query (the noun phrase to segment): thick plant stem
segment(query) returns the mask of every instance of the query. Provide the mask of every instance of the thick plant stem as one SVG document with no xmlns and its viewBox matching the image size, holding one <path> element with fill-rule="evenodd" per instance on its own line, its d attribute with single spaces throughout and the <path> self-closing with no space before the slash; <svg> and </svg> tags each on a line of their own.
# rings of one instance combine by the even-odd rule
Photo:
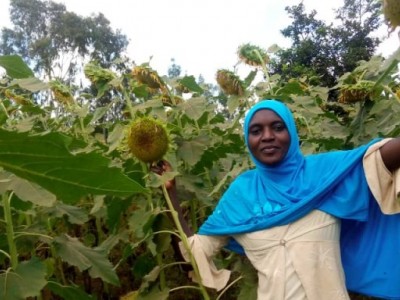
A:
<svg viewBox="0 0 400 300">
<path fill-rule="evenodd" d="M 2 101 L 0 101 L 0 105 L 1 107 L 4 111 L 8 119 L 10 117 L 5 106 L 4 105 Z"/>
<path fill-rule="evenodd" d="M 254 50 L 254 51 L 260 60 L 260 62 L 261 62 L 264 75 L 265 80 L 266 79 L 269 89 L 270 91 L 272 88 L 270 81 L 269 73 L 266 67 L 266 63 L 263 59 L 259 51 L 258 50 Z"/>
<path fill-rule="evenodd" d="M 53 244 L 50 244 L 49 247 L 51 254 L 51 256 L 54 260 L 55 272 L 56 270 L 55 274 L 59 282 L 60 282 L 64 285 L 67 285 L 68 283 L 65 276 L 63 268 L 63 264 L 61 258 L 58 257 L 55 249 Z M 49 232 L 53 232 L 53 230 L 50 217 L 47 220 L 47 227 Z"/>
<path fill-rule="evenodd" d="M 102 229 L 102 226 L 100 217 L 97 217 L 96 215 L 95 219 L 95 223 L 97 232 L 98 240 L 98 245 L 99 245 L 105 240 L 104 235 L 104 233 Z"/>
<path fill-rule="evenodd" d="M 161 290 L 164 290 L 166 287 L 166 282 L 165 271 L 163 267 L 163 264 L 162 253 L 157 253 L 156 257 L 158 266 L 161 268 L 159 276 L 160 280 L 160 286 Z"/>
<path fill-rule="evenodd" d="M 125 90 L 124 95 L 124 99 L 129 110 L 130 116 L 130 117 L 133 121 L 134 116 L 134 112 L 132 104 L 129 96 L 127 92 Z"/>
<path fill-rule="evenodd" d="M 172 217 L 179 234 L 182 242 L 185 249 L 189 255 L 189 259 L 194 271 L 195 275 L 198 280 L 200 289 L 203 296 L 205 300 L 209 300 L 210 298 L 206 290 L 201 281 L 201 278 L 199 270 L 197 264 L 191 251 L 189 243 L 186 235 L 179 220 L 178 215 L 178 214 L 174 208 L 174 207 L 170 198 L 167 190 L 165 184 L 163 184 L 162 187 L 163 193 L 166 200 L 168 206 L 171 212 Z"/>
<path fill-rule="evenodd" d="M 154 207 L 152 197 L 150 193 L 148 194 L 146 195 L 148 196 L 146 196 L 149 207 L 149 208 L 152 212 L 154 209 Z M 144 174 L 147 174 L 148 173 L 148 169 L 147 165 L 143 162 L 140 162 L 142 169 Z"/>
<path fill-rule="evenodd" d="M 11 208 L 10 204 L 12 196 L 12 193 L 9 194 L 5 193 L 2 196 L 4 212 L 4 216 L 6 224 L 6 228 L 7 238 L 9 249 L 11 261 L 11 265 L 12 269 L 16 269 L 18 265 L 18 255 L 15 242 L 14 241 L 14 232 L 12 220 Z"/>
</svg>

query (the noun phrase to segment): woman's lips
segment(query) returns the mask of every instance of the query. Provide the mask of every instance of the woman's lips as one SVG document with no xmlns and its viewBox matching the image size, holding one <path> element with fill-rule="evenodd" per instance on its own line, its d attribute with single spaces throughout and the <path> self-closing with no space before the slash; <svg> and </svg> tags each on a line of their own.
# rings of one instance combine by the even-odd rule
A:
<svg viewBox="0 0 400 300">
<path fill-rule="evenodd" d="M 279 147 L 275 146 L 265 146 L 267 147 L 262 147 L 260 150 L 260 152 L 267 154 L 272 154 L 278 151 L 279 149 Z"/>
</svg>

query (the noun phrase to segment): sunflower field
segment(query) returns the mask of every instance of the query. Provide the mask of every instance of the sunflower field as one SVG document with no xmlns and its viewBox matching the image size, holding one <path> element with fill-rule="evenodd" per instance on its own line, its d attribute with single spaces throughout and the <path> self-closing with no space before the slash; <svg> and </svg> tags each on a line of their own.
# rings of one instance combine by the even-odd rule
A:
<svg viewBox="0 0 400 300">
<path fill-rule="evenodd" d="M 393 53 L 389 58 L 377 57 L 361 62 L 357 68 L 341 77 L 334 88 L 312 85 L 306 77 L 284 81 L 268 73 L 268 54 L 258 47 L 247 44 L 239 48 L 238 58 L 252 69 L 244 79 L 229 69 L 216 70 L 216 81 L 225 100 L 224 105 L 216 101 L 207 85 L 198 83 L 192 75 L 173 79 L 161 76 L 147 64 L 136 66 L 129 72 L 121 73 L 99 67 L 94 61 L 85 65 L 85 76 L 95 88 L 90 92 L 81 93 L 57 80 L 46 82 L 38 79 L 19 56 L 0 56 L 0 64 L 7 72 L 0 80 L 0 300 L 33 299 L 158 299 L 255 299 L 256 274 L 244 257 L 223 251 L 215 259 L 218 266 L 231 268 L 233 275 L 227 288 L 218 293 L 188 279 L 188 269 L 196 270 L 195 262 L 182 262 L 171 241 L 175 239 L 187 241 L 174 214 L 170 201 L 166 195 L 165 182 L 176 178 L 179 199 L 189 224 L 195 231 L 210 213 L 226 187 L 235 176 L 252 166 L 244 145 L 242 130 L 243 116 L 248 108 L 262 99 L 278 99 L 288 104 L 294 113 L 304 154 L 339 149 L 350 149 L 377 137 L 400 137 L 400 94 L 399 71 L 400 51 Z M 173 171 L 160 176 L 150 171 L 150 166 L 163 158 L 171 163 Z M 111 100 L 102 106 L 99 100 L 106 93 Z M 112 114 L 119 107 L 120 113 Z"/>
</svg>

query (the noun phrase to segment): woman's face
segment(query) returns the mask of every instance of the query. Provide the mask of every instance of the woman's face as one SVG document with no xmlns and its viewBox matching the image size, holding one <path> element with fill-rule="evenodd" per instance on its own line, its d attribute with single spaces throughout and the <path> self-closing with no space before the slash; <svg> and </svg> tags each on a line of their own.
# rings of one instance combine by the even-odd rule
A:
<svg viewBox="0 0 400 300">
<path fill-rule="evenodd" d="M 252 154 L 258 161 L 267 165 L 273 165 L 279 163 L 285 156 L 288 151 L 290 144 L 290 136 L 284 121 L 273 111 L 267 109 L 263 109 L 256 112 L 252 118 L 249 125 L 248 140 L 248 145 Z"/>
</svg>

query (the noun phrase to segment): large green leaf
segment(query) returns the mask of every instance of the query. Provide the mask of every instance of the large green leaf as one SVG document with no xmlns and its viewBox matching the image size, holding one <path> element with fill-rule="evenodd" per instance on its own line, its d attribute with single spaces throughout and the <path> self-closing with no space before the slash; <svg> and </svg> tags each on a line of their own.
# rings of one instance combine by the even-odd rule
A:
<svg viewBox="0 0 400 300">
<path fill-rule="evenodd" d="M 98 248 L 89 248 L 82 244 L 78 239 L 64 235 L 55 238 L 53 242 L 56 252 L 63 260 L 72 265 L 77 267 L 81 271 L 88 270 L 89 274 L 92 278 L 100 278 L 104 281 L 115 285 L 119 285 L 119 280 L 115 271 L 111 263 L 106 256 L 104 249 Z"/>
<path fill-rule="evenodd" d="M 18 177 L 13 174 L 3 171 L 2 173 L 0 170 L 0 194 L 4 193 L 7 191 L 13 191 L 20 199 L 24 201 L 28 201 L 34 204 L 41 206 L 50 207 L 55 203 L 56 199 L 55 195 L 54 195 L 36 184 L 32 182 L 22 179 Z"/>
<path fill-rule="evenodd" d="M 31 77 L 35 76 L 31 69 L 27 66 L 20 56 L 14 55 L 6 55 L 4 56 L 0 56 L 0 66 L 2 66 L 10 77 L 18 79 Z"/>
<path fill-rule="evenodd" d="M 195 165 L 200 159 L 208 145 L 209 141 L 209 136 L 204 135 L 195 137 L 189 141 L 178 141 L 179 146 L 178 153 L 177 151 L 178 156 L 191 165 Z"/>
<path fill-rule="evenodd" d="M 207 102 L 205 98 L 201 97 L 196 97 L 198 98 L 192 98 L 178 105 L 179 106 L 181 107 L 186 114 L 186 116 L 194 120 L 198 120 L 203 114 L 204 112 L 208 110 L 207 107 Z"/>
<path fill-rule="evenodd" d="M 112 195 L 124 197 L 128 196 L 134 193 L 145 192 L 145 188 L 122 173 L 120 169 L 116 168 L 110 167 L 110 161 L 99 154 L 94 152 L 73 154 L 68 148 L 72 143 L 72 139 L 64 135 L 57 133 L 52 133 L 40 136 L 31 136 L 27 133 L 8 132 L 0 129 L 0 166 L 20 177 L 38 184 L 53 193 L 61 200 L 70 203 L 76 202 L 81 197 L 89 193 L 97 195 Z"/>
<path fill-rule="evenodd" d="M 45 267 L 43 263 L 36 258 L 33 258 L 29 261 L 22 262 L 17 266 L 16 270 L 10 270 L 4 273 L 0 274 L 0 300 L 23 300 L 29 297 L 39 296 L 40 292 L 47 282 L 45 278 L 46 274 Z"/>
<path fill-rule="evenodd" d="M 179 81 L 180 83 L 181 84 L 187 88 L 191 91 L 199 93 L 202 93 L 203 91 L 203 89 L 197 84 L 195 79 L 194 76 L 185 76 Z"/>
<path fill-rule="evenodd" d="M 56 282 L 50 281 L 49 281 L 47 285 L 47 288 L 55 294 L 63 298 L 63 299 L 86 300 L 91 300 L 95 299 L 93 296 L 86 294 L 83 290 L 78 287 L 74 286 L 64 286 Z"/>
<path fill-rule="evenodd" d="M 60 218 L 66 215 L 70 223 L 82 225 L 88 221 L 88 215 L 82 208 L 75 206 L 67 205 L 63 203 L 57 201 L 56 205 L 45 210 L 45 213 L 49 216 L 56 216 L 54 217 Z"/>
<path fill-rule="evenodd" d="M 23 88 L 32 92 L 36 92 L 42 90 L 48 89 L 49 87 L 49 85 L 47 84 L 35 77 L 28 77 L 30 78 L 14 79 L 11 83 L 11 85 L 17 85 Z"/>
</svg>

